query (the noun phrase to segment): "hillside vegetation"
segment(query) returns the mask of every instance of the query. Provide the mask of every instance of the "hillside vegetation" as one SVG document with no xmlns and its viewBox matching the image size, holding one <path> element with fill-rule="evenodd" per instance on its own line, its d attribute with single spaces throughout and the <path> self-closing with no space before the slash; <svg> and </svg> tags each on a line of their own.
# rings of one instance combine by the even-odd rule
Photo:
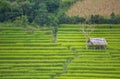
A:
<svg viewBox="0 0 120 79">
<path fill-rule="evenodd" d="M 108 23 L 119 24 L 120 22 L 120 12 L 119 7 L 120 0 L 102 0 L 104 1 L 98 0 L 62 0 L 23 0 L 25 1 L 17 0 L 0 0 L 0 22 L 17 22 L 22 20 L 24 23 L 35 24 L 42 26 L 56 26 L 60 24 L 72 24 L 83 23 L 86 21 L 91 23 L 102 24 L 110 24 Z M 101 15 L 110 16 L 109 18 L 101 16 Z M 88 18 L 87 18 L 90 14 L 92 16 Z M 65 12 L 68 11 L 67 13 Z M 76 16 L 79 15 L 81 16 Z M 73 17 L 70 17 L 71 16 Z"/>
<path fill-rule="evenodd" d="M 82 25 L 61 25 L 58 29 L 57 43 L 52 43 L 52 34 L 51 30 L 47 29 L 41 29 L 37 30 L 34 32 L 27 31 L 23 31 L 21 27 L 16 27 L 5 26 L 5 24 L 0 24 L 0 75 L 0 79 L 119 79 L 120 77 L 120 52 L 119 54 L 120 48 L 120 38 L 119 33 L 120 35 L 120 30 L 119 25 L 113 25 L 112 29 L 109 28 L 109 25 L 104 25 L 106 24 L 100 25 L 95 25 L 96 29 L 91 35 L 91 37 L 100 37 L 100 38 L 104 37 L 108 41 L 108 45 L 107 50 L 85 50 L 85 41 L 84 36 L 80 31 L 80 26 Z"/>
<path fill-rule="evenodd" d="M 116 15 L 117 11 L 112 14 L 110 18 L 105 18 L 98 15 L 92 16 L 90 20 L 80 16 L 68 17 L 71 16 L 69 11 L 71 10 L 75 15 L 77 15 L 75 11 L 72 11 L 72 8 L 76 8 L 73 10 L 79 11 L 79 8 L 84 8 L 81 10 L 88 10 L 84 12 L 89 14 L 82 15 L 88 17 L 91 11 L 92 10 L 97 10 L 99 6 L 104 7 L 101 5 L 105 2 L 105 6 L 109 8 L 107 4 L 114 4 L 110 13 L 115 9 L 115 5 L 119 13 L 119 5 L 118 5 L 120 0 L 83 0 L 83 2 L 79 2 L 74 5 L 74 1 L 78 0 L 63 0 L 62 4 L 60 0 L 0 0 L 0 79 L 119 79 L 120 77 L 120 20 L 120 15 Z M 86 49 L 86 40 L 81 28 L 85 24 L 77 24 L 80 23 L 84 23 L 86 22 L 91 23 L 91 25 L 95 27 L 94 31 L 91 34 L 90 38 L 104 38 L 107 40 L 108 44 L 106 49 Z M 69 16 L 65 15 L 64 11 L 69 8 L 72 4 L 73 5 L 68 12 Z M 103 23 L 113 23 L 111 24 L 101 24 Z M 88 6 L 84 7 L 84 4 Z M 93 24 L 97 22 L 99 24 Z M 100 10 L 104 8 L 99 8 Z M 73 6 L 77 6 L 77 8 L 75 7 Z M 91 6 L 91 8 L 88 7 Z M 109 15 L 104 15 L 107 16 Z"/>
<path fill-rule="evenodd" d="M 119 3 L 120 5 L 120 0 L 81 0 L 83 1 L 79 1 L 75 4 L 68 10 L 66 14 L 70 16 L 72 16 L 79 15 L 84 17 L 88 17 L 93 14 L 93 15 L 98 14 L 106 16 L 108 16 L 113 12 L 117 14 L 120 14 L 120 8 L 119 10 L 120 6 Z"/>
</svg>

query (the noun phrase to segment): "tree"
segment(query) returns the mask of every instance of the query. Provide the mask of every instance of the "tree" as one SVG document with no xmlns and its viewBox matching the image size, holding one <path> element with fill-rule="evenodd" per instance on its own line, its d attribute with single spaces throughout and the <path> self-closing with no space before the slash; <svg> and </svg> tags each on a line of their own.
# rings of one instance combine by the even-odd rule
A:
<svg viewBox="0 0 120 79">
<path fill-rule="evenodd" d="M 85 24 L 82 24 L 81 30 L 84 35 L 86 43 L 86 49 L 88 49 L 87 44 L 88 39 L 89 41 L 90 35 L 94 30 L 94 29 L 93 25 L 84 23 Z"/>
<path fill-rule="evenodd" d="M 116 15 L 113 11 L 110 16 L 110 23 L 113 24 L 119 24 L 120 22 L 120 15 Z"/>
<path fill-rule="evenodd" d="M 52 33 L 52 41 L 53 43 L 57 42 L 57 38 L 58 26 L 58 22 L 59 22 L 57 17 L 51 14 L 52 15 L 48 16 L 48 21 L 49 19 L 48 24 L 50 27 L 51 25 Z"/>
<path fill-rule="evenodd" d="M 49 13 L 47 18 L 47 22 L 46 22 L 48 26 L 58 26 L 58 22 L 59 22 L 57 15 L 56 15 Z"/>
<path fill-rule="evenodd" d="M 81 23 L 85 22 L 85 18 L 78 16 L 69 17 L 71 18 L 71 23 L 74 24 Z"/>
<path fill-rule="evenodd" d="M 8 20 L 8 16 L 10 9 L 10 3 L 6 0 L 0 0 L 0 22 L 4 22 L 4 21 Z"/>
<path fill-rule="evenodd" d="M 115 22 L 115 24 L 120 24 L 120 15 L 116 15 Z"/>
<path fill-rule="evenodd" d="M 53 13 L 57 11 L 59 10 L 57 9 L 59 9 L 61 4 L 61 0 L 47 0 L 46 3 L 47 8 L 48 12 Z"/>
<path fill-rule="evenodd" d="M 115 20 L 116 16 L 114 12 L 113 11 L 110 15 L 110 23 L 113 24 L 115 23 Z"/>
<path fill-rule="evenodd" d="M 47 13 L 47 8 L 45 4 L 44 3 L 40 3 L 38 8 L 39 9 L 35 11 L 38 12 L 35 14 L 37 14 L 34 21 L 38 24 L 44 26 L 42 25 L 46 24 L 47 20 L 46 22 L 47 18 L 48 14 L 47 16 L 48 11 Z"/>
<path fill-rule="evenodd" d="M 53 26 L 52 29 L 53 36 L 52 37 L 52 42 L 55 43 L 57 42 L 57 38 L 58 26 Z"/>
<path fill-rule="evenodd" d="M 20 5 L 15 1 L 13 2 L 11 2 L 10 7 L 9 15 L 8 16 L 11 21 L 13 21 L 17 19 L 15 18 L 22 16 L 23 12 L 23 11 Z"/>
<path fill-rule="evenodd" d="M 16 26 L 21 26 L 25 28 L 26 28 L 29 22 L 28 21 L 27 16 L 22 15 L 22 16 L 15 18 L 17 19 L 13 22 L 16 24 L 18 25 Z"/>
<path fill-rule="evenodd" d="M 71 21 L 70 17 L 67 16 L 64 12 L 60 11 L 57 16 L 58 16 L 59 22 L 59 24 L 63 24 L 70 23 L 70 19 Z"/>
<path fill-rule="evenodd" d="M 99 24 L 103 24 L 101 23 L 105 24 L 103 23 L 108 23 L 108 19 L 103 17 L 104 16 L 102 16 L 98 14 L 99 15 L 91 15 L 89 22 L 93 23 L 94 25 L 94 23 Z"/>
</svg>

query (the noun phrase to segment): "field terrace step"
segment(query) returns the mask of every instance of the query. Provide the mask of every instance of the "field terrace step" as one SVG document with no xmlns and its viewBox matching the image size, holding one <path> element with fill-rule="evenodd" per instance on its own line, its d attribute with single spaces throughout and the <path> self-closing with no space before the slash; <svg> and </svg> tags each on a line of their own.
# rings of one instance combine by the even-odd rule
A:
<svg viewBox="0 0 120 79">
<path fill-rule="evenodd" d="M 103 79 L 103 78 L 97 77 L 84 77 L 78 76 L 80 77 L 74 77 L 76 76 L 72 77 L 63 76 L 61 77 L 57 77 L 54 79 Z M 114 78 L 104 78 L 105 79 L 116 79 Z"/>
<path fill-rule="evenodd" d="M 109 79 L 114 78 L 115 79 L 119 79 L 120 77 L 120 76 L 115 74 L 116 75 L 111 74 L 113 75 L 109 74 L 104 74 L 90 73 L 82 73 L 78 74 L 80 73 L 75 74 L 69 73 L 71 74 L 66 74 L 59 78 L 61 79 L 68 79 L 72 77 L 74 79 L 75 78 L 82 79 L 86 79 L 87 76 L 87 79 L 88 79 L 88 77 L 92 79 L 92 78 L 95 79 L 103 78 L 106 79 L 106 78 Z M 85 78 L 80 78 L 83 77 Z M 66 78 L 64 78 L 64 77 L 65 77 Z"/>
<path fill-rule="evenodd" d="M 6 59 L 4 60 L 0 60 L 0 63 L 7 63 L 5 62 L 10 63 L 19 63 L 17 62 L 22 63 L 63 63 L 67 60 L 63 59 L 58 60 L 56 59 L 48 59 L 50 60 L 46 59 L 40 59 L 42 60 L 33 59 L 18 59 L 16 60 L 12 59 L 10 60 Z M 8 67 L 10 66 L 6 66 L 4 67 Z M 1 68 L 2 68 L 2 67 L 1 66 Z"/>
<path fill-rule="evenodd" d="M 61 44 L 60 43 L 55 43 L 55 44 L 54 43 L 39 43 L 39 42 L 38 43 L 15 43 L 15 44 L 4 44 L 4 43 L 2 43 L 0 44 L 0 47 L 35 47 L 35 46 L 38 47 L 39 46 L 39 47 L 51 47 L 52 46 L 52 47 L 55 47 L 55 46 L 60 46 Z M 40 41 L 40 40 L 39 40 Z M 36 42 L 37 42 L 37 41 Z"/>
<path fill-rule="evenodd" d="M 50 76 L 33 76 L 29 75 L 25 76 L 21 76 L 17 75 L 19 76 L 5 76 L 0 78 L 3 79 L 19 79 L 17 78 L 22 79 L 37 79 L 35 78 L 44 79 L 50 79 Z"/>
<path fill-rule="evenodd" d="M 69 51 L 65 49 L 63 50 L 56 50 L 58 49 L 54 50 L 38 50 L 40 49 L 36 50 L 28 50 L 30 49 L 22 50 L 10 50 L 12 49 L 8 50 L 2 50 L 1 48 L 0 53 L 34 53 L 32 54 L 37 53 L 43 53 L 41 54 L 48 53 L 62 53 L 66 54 L 67 53 L 71 53 L 70 49 Z"/>
<path fill-rule="evenodd" d="M 42 54 L 41 52 L 37 53 L 0 53 L 0 56 L 22 56 L 20 57 L 25 56 L 62 56 L 60 57 L 65 56 L 72 56 L 74 54 L 70 53 L 62 53 L 64 52 L 58 53 L 48 53 L 47 55 L 47 52 Z"/>
<path fill-rule="evenodd" d="M 60 28 L 79 28 L 84 26 L 86 24 L 63 24 L 58 27 Z M 98 28 L 105 28 L 110 29 L 109 26 L 110 28 L 110 24 L 91 24 L 93 27 Z M 119 28 L 120 24 L 112 24 L 113 27 L 111 28 Z M 86 25 L 88 25 L 87 23 Z"/>
<path fill-rule="evenodd" d="M 0 50 L 64 50 L 68 48 L 62 47 L 1 47 Z"/>
</svg>

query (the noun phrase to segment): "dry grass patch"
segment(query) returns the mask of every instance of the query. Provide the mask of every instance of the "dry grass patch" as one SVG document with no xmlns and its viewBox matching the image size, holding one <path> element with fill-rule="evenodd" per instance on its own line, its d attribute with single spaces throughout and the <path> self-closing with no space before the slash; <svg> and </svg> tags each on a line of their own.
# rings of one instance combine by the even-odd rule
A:
<svg viewBox="0 0 120 79">
<path fill-rule="evenodd" d="M 68 16 L 72 16 L 79 15 L 84 17 L 88 17 L 92 14 L 98 14 L 103 15 L 108 17 L 112 12 L 117 13 L 115 14 L 120 14 L 120 8 L 119 10 L 120 6 L 119 3 L 120 5 L 120 0 L 82 0 L 84 1 L 79 1 L 70 8 L 66 13 Z"/>
</svg>

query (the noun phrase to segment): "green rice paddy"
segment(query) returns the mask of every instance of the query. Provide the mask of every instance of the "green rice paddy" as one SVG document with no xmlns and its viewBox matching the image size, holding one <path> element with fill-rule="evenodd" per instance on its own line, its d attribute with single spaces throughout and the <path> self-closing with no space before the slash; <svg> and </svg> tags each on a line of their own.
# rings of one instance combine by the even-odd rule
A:
<svg viewBox="0 0 120 79">
<path fill-rule="evenodd" d="M 0 79 L 120 79 L 120 25 L 113 25 L 113 28 L 110 29 L 108 24 L 102 24 L 98 25 L 98 24 L 94 25 L 95 29 L 95 30 L 91 35 L 91 37 L 96 38 L 96 37 L 100 38 L 104 38 L 108 41 L 108 45 L 106 50 L 102 50 L 98 49 L 97 50 L 91 49 L 86 50 L 85 47 L 85 41 L 84 36 L 80 30 L 81 25 L 67 24 L 59 25 L 57 37 L 57 41 L 56 43 L 52 43 L 52 31 L 48 29 L 40 30 L 38 30 L 33 33 L 25 31 L 23 31 L 23 29 L 19 27 L 8 27 L 0 26 Z"/>
</svg>

